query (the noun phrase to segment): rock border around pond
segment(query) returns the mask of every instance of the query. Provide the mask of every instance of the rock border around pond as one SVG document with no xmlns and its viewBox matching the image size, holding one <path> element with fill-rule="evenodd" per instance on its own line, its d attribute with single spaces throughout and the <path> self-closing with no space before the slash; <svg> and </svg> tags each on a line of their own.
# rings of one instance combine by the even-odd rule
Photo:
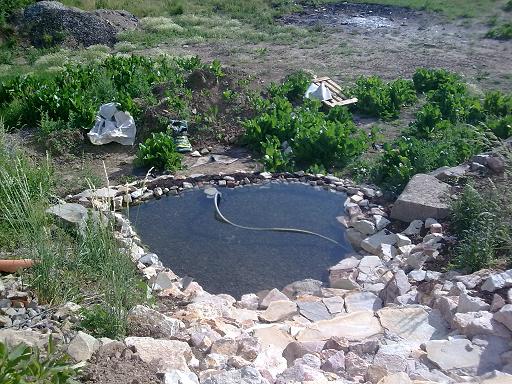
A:
<svg viewBox="0 0 512 384">
<path fill-rule="evenodd" d="M 146 251 L 128 219 L 116 212 L 111 214 L 116 222 L 116 236 L 162 303 L 169 301 L 174 305 L 162 313 L 143 306 L 134 307 L 128 318 L 130 335 L 123 344 L 148 364 L 158 363 L 156 369 L 167 383 L 183 382 L 192 383 L 259 383 L 322 382 L 421 383 L 433 382 L 452 383 L 461 382 L 498 383 L 512 380 L 512 270 L 497 274 L 486 270 L 467 276 L 453 271 L 442 273 L 425 269 L 426 262 L 437 260 L 447 239 L 442 223 L 433 218 L 413 221 L 407 225 L 399 225 L 391 220 L 386 209 L 378 204 L 381 193 L 376 188 L 355 185 L 349 181 L 332 176 L 299 174 L 240 173 L 228 175 L 177 177 L 168 175 L 123 186 L 84 191 L 65 200 L 110 212 L 110 208 L 136 204 L 166 195 L 176 195 L 185 190 L 208 186 L 234 188 L 245 185 L 278 181 L 299 182 L 346 193 L 345 215 L 337 219 L 347 228 L 347 237 L 358 252 L 330 268 L 328 288 L 318 281 L 308 279 L 290 284 L 282 289 L 245 294 L 239 301 L 226 294 L 213 295 L 204 291 L 197 282 L 181 279 L 169 269 L 162 266 L 157 255 Z M 83 343 L 92 353 L 98 346 L 95 342 Z"/>
</svg>

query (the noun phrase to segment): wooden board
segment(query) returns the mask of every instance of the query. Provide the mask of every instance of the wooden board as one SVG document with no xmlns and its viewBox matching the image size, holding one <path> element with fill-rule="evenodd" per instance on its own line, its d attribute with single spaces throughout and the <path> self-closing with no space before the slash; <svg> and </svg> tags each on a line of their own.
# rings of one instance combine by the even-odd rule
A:
<svg viewBox="0 0 512 384">
<path fill-rule="evenodd" d="M 341 87 L 331 79 L 328 77 L 320 77 L 313 79 L 313 83 L 319 87 L 322 83 L 328 88 L 332 95 L 332 99 L 323 101 L 324 104 L 330 107 L 347 105 L 355 103 L 359 100 L 355 98 L 346 99 L 342 93 Z"/>
</svg>

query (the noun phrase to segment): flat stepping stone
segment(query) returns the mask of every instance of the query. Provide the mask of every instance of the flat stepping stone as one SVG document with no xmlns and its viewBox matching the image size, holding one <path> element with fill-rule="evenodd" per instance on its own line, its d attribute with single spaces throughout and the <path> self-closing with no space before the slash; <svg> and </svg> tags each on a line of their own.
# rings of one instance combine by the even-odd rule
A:
<svg viewBox="0 0 512 384">
<path fill-rule="evenodd" d="M 313 322 L 330 319 L 331 315 L 327 309 L 324 303 L 321 301 L 310 302 L 298 301 L 297 304 L 299 308 L 299 313 L 303 316 L 309 320 Z"/>
</svg>

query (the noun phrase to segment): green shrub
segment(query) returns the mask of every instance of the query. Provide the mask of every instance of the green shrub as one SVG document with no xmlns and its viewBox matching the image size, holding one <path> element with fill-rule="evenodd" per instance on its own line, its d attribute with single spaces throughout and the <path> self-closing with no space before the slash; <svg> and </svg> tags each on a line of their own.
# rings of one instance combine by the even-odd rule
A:
<svg viewBox="0 0 512 384">
<path fill-rule="evenodd" d="M 22 75 L 0 84 L 0 112 L 4 117 L 7 127 L 12 128 L 22 125 L 38 126 L 44 116 L 53 121 L 62 121 L 69 127 L 88 129 L 93 126 L 98 108 L 101 104 L 114 101 L 120 103 L 123 109 L 138 117 L 141 111 L 135 102 L 135 98 L 153 100 L 152 89 L 155 84 L 164 81 L 177 89 L 183 86 L 185 69 L 179 65 L 190 67 L 198 65 L 197 59 L 170 61 L 164 58 L 154 59 L 139 56 L 123 57 L 112 56 L 101 62 L 84 65 L 69 65 L 62 71 L 53 76 L 33 75 Z"/>
<path fill-rule="evenodd" d="M 512 136 L 512 114 L 502 118 L 495 119 L 491 119 L 487 120 L 485 124 L 484 124 L 486 128 L 491 130 L 496 136 L 502 139 L 507 139 Z"/>
<path fill-rule="evenodd" d="M 490 146 L 485 133 L 481 128 L 463 124 L 454 125 L 446 121 L 442 121 L 436 127 L 435 133 L 425 138 L 419 138 L 409 135 L 404 135 L 390 144 L 385 144 L 384 153 L 378 160 L 372 172 L 372 178 L 375 182 L 384 186 L 389 190 L 397 193 L 401 191 L 412 176 L 418 173 L 426 173 L 443 166 L 453 166 L 459 164 Z"/>
<path fill-rule="evenodd" d="M 345 107 L 336 107 L 331 109 L 328 114 L 321 111 L 321 103 L 315 100 L 303 100 L 303 104 L 294 107 L 288 98 L 295 99 L 304 92 L 300 84 L 306 85 L 305 78 L 301 77 L 301 81 L 287 79 L 282 86 L 272 85 L 269 90 L 269 98 L 265 99 L 261 98 L 254 100 L 256 114 L 254 118 L 244 121 L 243 125 L 246 131 L 245 142 L 255 150 L 262 154 L 265 164 L 269 170 L 289 170 L 299 166 L 305 169 L 315 164 L 329 170 L 334 166 L 343 166 L 366 149 L 369 141 L 367 135 L 356 127 L 352 120 L 351 115 Z M 286 154 L 282 153 L 282 146 L 286 141 L 290 148 Z"/>
<path fill-rule="evenodd" d="M 307 89 L 311 82 L 312 78 L 308 73 L 302 71 L 298 71 L 291 74 L 286 77 L 283 83 L 279 85 L 275 84 L 270 84 L 268 91 L 270 97 L 280 97 L 288 99 L 291 103 L 297 103 L 303 100 L 304 95 Z"/>
<path fill-rule="evenodd" d="M 509 0 L 504 7 L 504 9 L 507 13 L 508 12 L 512 11 L 512 0 Z"/>
<path fill-rule="evenodd" d="M 77 376 L 78 372 L 68 361 L 69 359 L 55 350 L 54 342 L 50 339 L 46 353 L 46 357 L 42 357 L 38 348 L 34 348 L 21 344 L 10 350 L 6 344 L 0 342 L 0 382 L 4 384 L 20 384 L 27 383 L 48 384 L 52 383 L 56 384 L 77 383 L 73 378 Z"/>
<path fill-rule="evenodd" d="M 273 172 L 291 170 L 293 169 L 293 165 L 291 160 L 291 156 L 285 153 L 284 152 L 281 147 L 281 143 L 276 136 L 267 136 L 261 144 L 264 165 L 266 170 Z"/>
<path fill-rule="evenodd" d="M 500 40 L 508 40 L 512 39 L 512 23 L 508 22 L 509 23 L 504 23 L 493 28 L 487 32 L 486 37 L 495 39 Z"/>
<path fill-rule="evenodd" d="M 484 107 L 485 113 L 492 116 L 501 117 L 512 114 L 512 94 L 508 95 L 504 94 L 499 91 L 493 91 L 486 93 L 483 105 Z"/>
<path fill-rule="evenodd" d="M 367 78 L 362 77 L 357 80 L 355 86 L 350 91 L 351 94 L 358 98 L 358 103 L 353 107 L 359 112 L 366 115 L 378 117 L 385 119 L 393 119 L 398 117 L 401 108 L 405 105 L 411 104 L 417 100 L 412 81 L 400 79 L 386 84 L 382 79 L 376 76 L 372 76 Z"/>
<path fill-rule="evenodd" d="M 459 80 L 458 76 L 450 72 L 443 69 L 432 69 L 418 68 L 413 77 L 414 86 L 417 92 L 422 93 L 426 93 L 433 90 L 437 90 L 441 85 L 452 83 L 457 83 Z"/>
<path fill-rule="evenodd" d="M 175 171 L 181 168 L 181 162 L 182 156 L 176 151 L 176 147 L 172 137 L 169 133 L 161 132 L 156 133 L 152 133 L 152 136 L 139 145 L 139 149 L 137 157 L 139 164 L 145 167 L 154 167 L 159 170 Z"/>
</svg>

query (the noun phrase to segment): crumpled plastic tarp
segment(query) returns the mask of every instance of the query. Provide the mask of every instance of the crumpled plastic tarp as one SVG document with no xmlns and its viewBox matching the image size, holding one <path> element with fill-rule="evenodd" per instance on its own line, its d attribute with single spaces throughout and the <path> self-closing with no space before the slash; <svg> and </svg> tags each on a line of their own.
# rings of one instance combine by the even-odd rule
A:
<svg viewBox="0 0 512 384">
<path fill-rule="evenodd" d="M 313 83 L 308 87 L 304 97 L 307 98 L 312 99 L 312 98 L 324 101 L 332 99 L 332 95 L 330 90 L 322 83 L 319 86 Z"/>
<path fill-rule="evenodd" d="M 116 103 L 109 103 L 107 104 L 103 104 L 99 109 L 95 124 L 88 134 L 88 136 L 92 144 L 97 145 L 101 145 L 113 142 L 116 142 L 123 145 L 133 145 L 135 141 L 136 131 L 136 126 L 133 117 L 127 112 L 119 111 L 120 104 Z"/>
</svg>

